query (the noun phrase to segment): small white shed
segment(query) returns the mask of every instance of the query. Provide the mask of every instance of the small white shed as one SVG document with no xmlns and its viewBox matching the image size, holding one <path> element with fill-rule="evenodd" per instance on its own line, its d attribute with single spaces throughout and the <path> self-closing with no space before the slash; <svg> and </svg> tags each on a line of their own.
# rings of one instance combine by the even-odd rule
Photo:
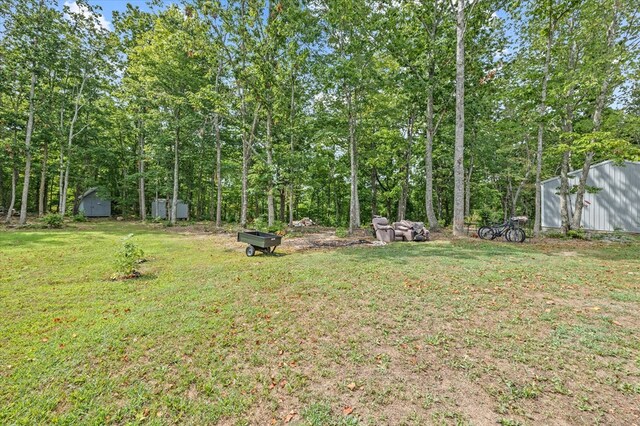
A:
<svg viewBox="0 0 640 426">
<path fill-rule="evenodd" d="M 167 219 L 171 206 L 171 200 L 161 199 L 158 198 L 152 201 L 152 217 L 154 218 Z M 188 204 L 183 202 L 182 200 L 177 200 L 177 206 L 176 219 L 181 220 L 187 220 L 189 216 Z"/>
<path fill-rule="evenodd" d="M 620 164 L 611 160 L 592 165 L 587 180 L 587 186 L 598 190 L 585 192 L 581 226 L 585 229 L 597 231 L 609 231 L 620 230 L 628 232 L 640 232 L 640 162 L 626 161 Z M 542 182 L 541 218 L 543 228 L 552 229 L 561 227 L 560 204 L 559 190 L 560 186 L 560 176 Z M 576 170 L 569 173 L 569 181 L 570 187 L 578 186 L 582 170 Z M 571 215 L 574 210 L 576 195 L 571 193 L 569 209 Z"/>
</svg>

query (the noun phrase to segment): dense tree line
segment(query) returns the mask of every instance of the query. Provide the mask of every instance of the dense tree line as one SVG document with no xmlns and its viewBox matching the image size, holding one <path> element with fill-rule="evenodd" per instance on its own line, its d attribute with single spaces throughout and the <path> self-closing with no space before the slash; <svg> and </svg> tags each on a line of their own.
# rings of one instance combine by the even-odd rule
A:
<svg viewBox="0 0 640 426">
<path fill-rule="evenodd" d="M 148 11 L 132 6 L 113 15 L 113 29 L 106 28 L 98 7 L 82 1 L 61 8 L 47 0 L 1 0 L 0 7 L 0 203 L 7 223 L 17 210 L 20 224 L 26 223 L 28 213 L 76 213 L 80 194 L 94 186 L 114 200 L 114 210 L 122 216 L 148 218 L 150 201 L 158 197 L 173 200 L 170 218 L 175 223 L 177 199 L 188 201 L 191 217 L 247 225 L 259 218 L 270 225 L 308 215 L 321 224 L 357 228 L 376 214 L 427 221 L 432 229 L 451 224 L 460 233 L 466 216 L 525 214 L 535 218 L 535 231 L 540 230 L 540 181 L 560 173 L 564 229 L 578 228 L 586 180 L 571 186 L 567 173 L 580 167 L 586 173 L 595 161 L 612 158 L 637 158 L 640 141 L 639 6 L 638 0 L 444 1 L 285 0 L 185 1 L 178 5 L 156 5 Z M 577 193 L 575 208 L 568 208 L 570 191 Z"/>
</svg>

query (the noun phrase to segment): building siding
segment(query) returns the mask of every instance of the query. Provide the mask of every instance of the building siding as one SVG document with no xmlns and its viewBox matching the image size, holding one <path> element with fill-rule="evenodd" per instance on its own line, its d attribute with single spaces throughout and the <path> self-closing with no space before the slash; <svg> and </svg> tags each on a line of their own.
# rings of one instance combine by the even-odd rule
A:
<svg viewBox="0 0 640 426">
<path fill-rule="evenodd" d="M 617 165 L 611 161 L 592 165 L 586 185 L 601 189 L 597 192 L 585 193 L 582 220 L 582 227 L 587 230 L 606 231 L 613 231 L 617 229 L 632 232 L 640 232 L 640 163 L 634 162 L 626 162 L 622 165 Z M 542 227 L 547 228 L 559 228 L 561 223 L 560 212 L 560 199 L 559 194 L 560 178 L 556 177 L 543 182 L 542 190 Z M 578 185 L 581 172 L 577 171 L 570 176 L 570 186 Z M 571 194 L 571 213 L 575 204 L 575 194 Z"/>
<path fill-rule="evenodd" d="M 168 215 L 167 208 L 172 202 L 168 202 L 164 199 L 155 199 L 152 203 L 152 214 L 153 218 L 167 219 Z M 177 206 L 176 219 L 180 220 L 183 219 L 188 219 L 188 204 L 183 202 L 182 200 L 178 200 Z"/>
<path fill-rule="evenodd" d="M 83 212 L 87 217 L 107 217 L 111 216 L 111 201 L 98 198 L 96 193 L 92 193 L 83 198 L 80 203 L 79 207 L 79 211 Z"/>
</svg>

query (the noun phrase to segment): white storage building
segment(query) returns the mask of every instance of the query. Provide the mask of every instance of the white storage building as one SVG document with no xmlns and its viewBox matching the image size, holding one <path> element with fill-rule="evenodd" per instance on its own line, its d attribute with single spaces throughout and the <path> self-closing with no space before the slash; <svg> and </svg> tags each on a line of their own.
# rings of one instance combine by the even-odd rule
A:
<svg viewBox="0 0 640 426">
<path fill-rule="evenodd" d="M 611 160 L 592 165 L 587 180 L 587 186 L 598 190 L 585 192 L 581 226 L 584 230 L 609 231 L 619 230 L 636 233 L 640 232 L 640 162 L 626 161 L 620 164 Z M 559 191 L 560 185 L 560 176 L 542 181 L 542 228 L 560 228 L 561 224 Z M 570 187 L 577 186 L 582 172 L 580 169 L 569 173 L 569 181 Z M 569 208 L 572 215 L 574 210 L 576 195 L 571 193 Z"/>
</svg>

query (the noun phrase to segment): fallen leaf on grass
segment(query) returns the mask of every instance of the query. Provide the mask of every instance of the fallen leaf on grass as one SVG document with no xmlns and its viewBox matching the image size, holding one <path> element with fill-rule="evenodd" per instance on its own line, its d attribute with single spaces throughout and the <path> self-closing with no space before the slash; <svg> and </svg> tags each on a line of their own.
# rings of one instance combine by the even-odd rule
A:
<svg viewBox="0 0 640 426">
<path fill-rule="evenodd" d="M 348 389 L 352 391 L 356 388 L 356 384 L 353 382 L 347 385 L 347 387 Z"/>
<path fill-rule="evenodd" d="M 619 322 L 614 320 L 615 321 L 612 321 L 613 324 L 617 326 L 621 326 L 623 325 Z"/>
<path fill-rule="evenodd" d="M 290 422 L 297 414 L 296 412 L 292 410 L 285 418 L 284 421 L 285 424 Z"/>
<path fill-rule="evenodd" d="M 345 406 L 343 409 L 343 415 L 347 415 L 351 414 L 354 410 L 354 408 L 350 406 Z"/>
</svg>

